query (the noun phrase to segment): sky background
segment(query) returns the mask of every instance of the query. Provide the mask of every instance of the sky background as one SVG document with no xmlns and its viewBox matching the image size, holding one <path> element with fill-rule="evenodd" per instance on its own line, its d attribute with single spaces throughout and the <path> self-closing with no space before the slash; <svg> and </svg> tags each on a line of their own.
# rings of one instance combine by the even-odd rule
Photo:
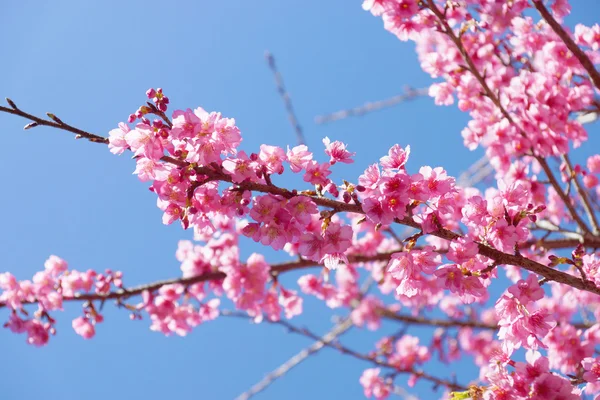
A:
<svg viewBox="0 0 600 400">
<path fill-rule="evenodd" d="M 242 149 L 255 152 L 262 142 L 284 147 L 296 141 L 263 55 L 266 49 L 275 55 L 309 145 L 324 160 L 322 137 L 345 141 L 357 154 L 351 166 L 336 166 L 336 176 L 355 181 L 365 167 L 382 157 L 393 144 L 411 145 L 410 171 L 423 165 L 442 166 L 456 176 L 483 154 L 464 149 L 460 133 L 468 118 L 453 107 L 436 107 L 428 97 L 378 112 L 325 125 L 314 124 L 314 116 L 397 95 L 407 85 L 420 89 L 431 81 L 420 69 L 412 43 L 402 43 L 383 29 L 382 21 L 361 10 L 361 2 L 344 0 L 264 1 L 143 1 L 5 1 L 0 3 L 0 23 L 3 33 L 0 68 L 0 95 L 10 97 L 22 109 L 39 116 L 50 110 L 69 124 L 104 136 L 144 102 L 148 87 L 162 87 L 171 100 L 171 109 L 203 107 L 235 118 L 244 138 Z M 29 279 L 52 253 L 61 256 L 75 269 L 122 270 L 128 286 L 181 275 L 174 255 L 178 240 L 192 237 L 177 224 L 165 228 L 153 194 L 132 173 L 135 164 L 127 155 L 113 156 L 105 146 L 74 140 L 72 134 L 43 127 L 23 132 L 24 119 L 0 114 L 0 133 L 4 150 L 0 163 L 2 226 L 0 230 L 0 271 L 12 271 L 19 279 Z M 44 349 L 27 346 L 24 336 L 0 329 L 0 399 L 123 399 L 127 398 L 232 399 L 311 342 L 269 324 L 251 326 L 246 321 L 221 319 L 198 327 L 187 338 L 167 337 L 149 330 L 149 320 L 130 322 L 127 313 L 106 304 L 104 324 L 98 326 L 96 338 L 87 342 L 73 332 L 70 321 L 81 313 L 79 305 L 69 304 L 63 313 L 56 313 L 58 333 Z M 358 377 L 369 365 L 326 349 L 297 368 L 256 398 L 260 400 L 322 398 L 363 399 Z M 305 314 L 293 322 L 324 334 L 332 325 L 332 315 L 345 315 L 341 309 L 333 312 L 315 300 L 305 300 Z M 598 23 L 600 1 L 577 0 L 570 21 Z M 357 328 L 343 340 L 365 352 L 372 348 L 376 336 Z M 260 248 L 248 244 L 242 250 L 243 259 Z M 282 261 L 286 255 L 267 252 L 270 261 Z M 0 322 L 8 319 L 8 312 L 0 309 Z M 450 370 L 469 370 L 468 365 L 453 366 Z M 291 287 L 298 274 L 285 277 Z M 598 127 L 592 127 L 590 135 L 599 135 Z M 448 372 L 437 368 L 433 372 L 448 376 Z"/>
</svg>

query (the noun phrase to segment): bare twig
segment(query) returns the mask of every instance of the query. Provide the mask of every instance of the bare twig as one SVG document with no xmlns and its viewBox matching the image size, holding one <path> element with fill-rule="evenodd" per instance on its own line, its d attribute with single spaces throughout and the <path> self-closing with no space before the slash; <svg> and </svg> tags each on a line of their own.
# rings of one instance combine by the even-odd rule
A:
<svg viewBox="0 0 600 400">
<path fill-rule="evenodd" d="M 5 98 L 11 107 L 0 106 L 0 112 L 14 114 L 32 121 L 33 122 L 25 126 L 25 129 L 30 129 L 36 126 L 43 125 L 71 132 L 76 134 L 76 138 L 84 138 L 92 142 L 99 143 L 108 144 L 108 139 L 79 129 L 65 123 L 61 120 L 51 113 L 47 113 L 50 120 L 43 119 L 27 113 L 16 107 L 15 103 L 11 99 Z"/>
<path fill-rule="evenodd" d="M 404 373 L 411 374 L 431 382 L 438 386 L 442 386 L 455 391 L 465 391 L 467 388 L 454 382 L 436 377 L 419 370 L 412 369 L 406 370 L 400 370 L 395 366 L 375 357 L 360 353 L 342 345 L 335 340 L 330 342 L 323 342 L 325 346 L 335 349 L 346 355 L 371 363 L 375 365 L 391 369 L 399 373 Z M 284 320 L 272 321 L 266 318 L 264 322 L 281 325 L 289 331 L 315 340 L 320 341 L 321 337 L 305 328 L 300 328 Z M 220 314 L 227 317 L 233 317 L 247 319 L 249 318 L 246 313 L 224 310 Z"/>
<path fill-rule="evenodd" d="M 329 114 L 315 117 L 315 122 L 318 124 L 323 124 L 343 119 L 354 116 L 361 116 L 371 112 L 390 107 L 400 103 L 412 100 L 427 95 L 428 91 L 428 88 L 415 89 L 409 87 L 406 88 L 404 93 L 387 99 L 373 102 L 369 102 L 361 106 L 339 111 Z"/>
<path fill-rule="evenodd" d="M 326 334 L 310 346 L 302 350 L 263 378 L 263 379 L 254 385 L 248 390 L 236 398 L 236 400 L 247 400 L 264 390 L 276 380 L 284 375 L 312 355 L 316 353 L 326 346 L 326 344 L 331 342 L 351 328 L 353 325 L 350 318 L 345 318 L 342 322 L 338 324 Z"/>
<path fill-rule="evenodd" d="M 274 77 L 278 92 L 282 99 L 290 122 L 295 132 L 298 144 L 305 144 L 305 140 L 302 129 L 296 116 L 290 96 L 285 87 L 282 75 L 277 69 L 274 57 L 269 51 L 265 52 L 265 57 Z"/>
<path fill-rule="evenodd" d="M 577 192 L 582 201 L 582 204 L 585 210 L 589 220 L 593 228 L 593 232 L 596 236 L 600 234 L 600 227 L 596 216 L 593 210 L 587 193 L 581 184 L 575 172 L 571 162 L 569 156 L 565 154 L 562 158 L 566 165 L 570 180 L 573 181 Z"/>
</svg>

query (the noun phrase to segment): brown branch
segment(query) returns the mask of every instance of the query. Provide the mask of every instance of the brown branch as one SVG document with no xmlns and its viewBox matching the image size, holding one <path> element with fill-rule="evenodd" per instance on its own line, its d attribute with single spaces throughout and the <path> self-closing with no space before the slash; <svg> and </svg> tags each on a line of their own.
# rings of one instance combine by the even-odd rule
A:
<svg viewBox="0 0 600 400">
<path fill-rule="evenodd" d="M 72 296 L 67 296 L 63 297 L 63 301 L 104 301 L 113 299 L 123 300 L 141 294 L 145 291 L 153 292 L 166 285 L 175 284 L 180 284 L 187 287 L 196 283 L 220 280 L 226 278 L 226 273 L 216 271 L 192 277 L 184 278 L 174 278 L 141 285 L 135 287 L 119 289 L 106 294 L 88 293 L 79 293 Z M 282 273 L 302 269 L 320 266 L 320 264 L 314 261 L 305 259 L 300 260 L 280 263 L 271 265 L 270 274 L 275 277 Z M 372 256 L 356 255 L 349 255 L 348 259 L 350 263 L 355 263 L 379 261 L 387 261 L 394 252 L 388 252 L 386 253 L 380 253 Z M 0 303 L 0 308 L 5 307 L 6 303 Z M 34 301 L 32 302 L 24 302 L 24 304 L 30 304 L 38 302 Z"/>
<path fill-rule="evenodd" d="M 584 68 L 588 73 L 593 83 L 599 91 L 600 89 L 600 73 L 595 68 L 593 63 L 585 53 L 574 41 L 569 34 L 553 16 L 544 5 L 541 0 L 532 0 L 535 8 L 537 9 L 543 18 L 571 52 L 579 61 Z"/>
<path fill-rule="evenodd" d="M 377 311 L 380 316 L 385 319 L 415 325 L 448 328 L 469 328 L 497 331 L 500 327 L 495 324 L 490 324 L 479 321 L 472 320 L 440 319 L 420 317 L 416 317 L 408 315 L 398 314 L 386 308 L 380 308 Z M 568 323 L 577 329 L 587 329 L 594 325 L 593 323 L 585 322 L 581 323 Z"/>
<path fill-rule="evenodd" d="M 398 314 L 386 308 L 378 308 L 378 313 L 382 318 L 415 325 L 449 328 L 467 328 L 465 327 L 480 329 L 493 330 L 497 330 L 498 326 L 494 324 L 489 324 L 478 321 L 459 320 L 451 319 L 431 319 L 423 317 L 417 317 L 406 315 Z"/>
<path fill-rule="evenodd" d="M 487 245 L 482 243 L 478 243 L 479 254 L 494 260 L 497 264 L 501 264 L 518 266 L 552 281 L 563 283 L 575 288 L 600 295 L 600 289 L 592 281 L 584 280 L 564 272 L 549 267 L 525 257 L 502 252 Z M 441 229 L 430 234 L 437 237 L 448 240 L 455 240 L 463 236 L 446 229 Z M 420 225 L 411 218 L 406 217 L 401 220 L 396 220 L 398 223 L 420 229 Z"/>
<path fill-rule="evenodd" d="M 260 381 L 254 385 L 248 390 L 237 397 L 236 400 L 247 400 L 266 389 L 269 386 L 276 380 L 283 376 L 306 359 L 319 351 L 326 346 L 326 343 L 329 343 L 335 340 L 353 326 L 351 319 L 347 317 L 340 323 L 335 326 L 326 334 L 310 346 L 302 350 L 277 368 L 268 374 Z"/>
<path fill-rule="evenodd" d="M 547 266 L 522 256 L 505 253 L 482 243 L 478 243 L 480 254 L 492 259 L 498 264 L 505 264 L 519 266 L 529 271 L 537 274 L 548 280 L 563 283 L 578 289 L 600 295 L 600 290 L 593 282 L 580 279 L 574 276 Z M 302 195 L 311 198 L 317 205 L 329 208 L 336 213 L 341 212 L 365 214 L 360 204 L 348 204 L 344 202 L 316 196 L 299 193 L 295 190 L 290 190 L 273 185 L 249 182 L 243 182 L 231 190 L 247 190 L 280 195 L 286 198 Z M 194 168 L 199 173 L 205 175 L 211 180 L 217 180 L 232 183 L 232 178 L 221 169 L 217 170 L 208 166 Z M 455 240 L 463 236 L 446 229 L 440 229 L 429 234 L 448 240 Z M 89 136 L 98 137 L 67 125 L 44 121 L 44 125 L 73 132 L 82 132 Z M 409 216 L 402 219 L 396 219 L 394 222 L 420 230 L 422 226 Z M 8 109 L 3 106 L 0 110 L 28 118 L 33 117 L 35 122 L 38 118 L 17 109 Z M 189 163 L 165 156 L 161 159 L 167 162 L 171 162 L 179 166 L 189 166 Z M 493 96 L 489 88 L 479 73 L 474 70 L 487 90 Z M 121 297 L 126 293 L 116 292 L 109 295 L 117 298 Z M 434 13 L 442 17 L 438 9 L 433 7 Z M 450 34 L 457 39 L 459 46 L 460 41 L 450 29 Z M 499 105 L 504 114 L 511 116 Z M 466 59 L 472 66 L 472 62 L 467 55 Z M 195 279 L 208 280 L 199 277 L 189 278 Z M 461 52 L 466 54 L 464 49 L 461 45 Z M 138 293 L 146 289 L 142 287 Z M 83 296 L 98 296 L 88 294 Z M 104 139 L 101 143 L 108 143 Z M 219 279 L 215 277 L 210 279 Z"/>
<path fill-rule="evenodd" d="M 256 384 L 236 398 L 236 400 L 247 400 L 256 394 L 266 389 L 276 380 L 283 376 L 295 367 L 311 356 L 319 351 L 324 347 L 326 342 L 331 342 L 335 340 L 354 326 L 350 317 L 347 317 L 340 321 L 327 333 L 317 341 L 307 348 L 302 350 L 277 368 L 271 372 Z M 352 310 L 360 304 L 360 300 L 369 290 L 374 280 L 370 277 L 361 285 L 360 296 L 352 302 Z"/>
<path fill-rule="evenodd" d="M 277 89 L 282 99 L 290 122 L 295 132 L 298 144 L 305 144 L 305 140 L 302 129 L 296 116 L 290 96 L 285 87 L 281 73 L 277 69 L 274 57 L 269 51 L 264 54 L 270 69 L 273 73 Z"/>
<path fill-rule="evenodd" d="M 42 119 L 19 109 L 12 100 L 6 98 L 7 102 L 11 105 L 11 108 L 0 106 L 0 112 L 3 112 L 19 116 L 31 121 L 33 122 L 25 126 L 25 129 L 29 129 L 41 125 L 63 130 L 71 132 L 76 134 L 76 138 L 84 138 L 95 143 L 99 143 L 108 144 L 108 139 L 104 137 L 93 134 L 74 127 L 65 123 L 59 119 L 54 114 L 48 113 L 47 115 L 52 119 L 50 120 Z"/>
<path fill-rule="evenodd" d="M 429 381 L 438 386 L 443 386 L 454 391 L 464 391 L 468 389 L 461 385 L 428 374 L 422 371 L 412 369 L 408 370 L 400 370 L 395 366 L 377 358 L 357 352 L 342 345 L 336 341 L 330 342 L 323 342 L 325 346 L 335 349 L 346 355 L 383 367 L 393 369 L 395 372 L 412 374 Z M 284 320 L 274 321 L 267 319 L 263 321 L 273 324 L 281 325 L 291 332 L 319 341 L 321 337 L 304 328 L 299 328 Z M 222 316 L 247 319 L 250 317 L 245 313 L 225 310 L 220 312 Z"/>
<path fill-rule="evenodd" d="M 569 196 L 562 189 L 546 160 L 541 157 L 535 157 L 541 166 L 548 178 L 551 184 L 569 211 L 570 214 L 574 220 L 584 233 L 591 233 L 590 229 L 585 222 L 581 218 L 573 205 Z"/>
<path fill-rule="evenodd" d="M 600 234 L 600 229 L 598 221 L 592 207 L 587 193 L 584 189 L 575 172 L 571 162 L 569 156 L 565 154 L 562 158 L 566 165 L 569 174 L 570 180 L 574 182 L 576 190 L 582 201 L 583 206 L 585 210 L 589 220 L 593 228 L 593 232 L 596 236 Z"/>
<path fill-rule="evenodd" d="M 459 51 L 469 70 L 477 80 L 484 91 L 486 98 L 487 96 L 502 114 L 512 125 L 516 127 L 522 136 L 527 137 L 525 132 L 502 105 L 499 99 L 490 88 L 484 78 L 478 70 L 459 37 L 454 32 L 446 20 L 444 14 L 440 11 L 432 0 L 427 0 L 427 7 L 432 11 L 444 28 L 444 32 L 453 42 Z M 547 162 L 543 157 L 535 156 L 536 160 L 540 163 L 552 185 L 569 211 L 573 219 L 584 232 L 589 233 L 589 229 L 570 202 L 567 195 L 563 191 L 551 170 Z"/>
</svg>

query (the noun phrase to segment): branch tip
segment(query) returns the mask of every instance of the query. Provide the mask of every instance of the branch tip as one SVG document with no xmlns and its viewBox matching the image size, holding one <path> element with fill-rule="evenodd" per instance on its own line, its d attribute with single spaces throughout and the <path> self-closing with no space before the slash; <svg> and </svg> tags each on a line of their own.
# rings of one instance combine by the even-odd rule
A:
<svg viewBox="0 0 600 400">
<path fill-rule="evenodd" d="M 32 128 L 37 127 L 39 124 L 36 122 L 32 122 L 24 126 L 23 130 L 28 130 Z"/>
<path fill-rule="evenodd" d="M 5 99 L 6 101 L 10 106 L 12 108 L 15 110 L 18 110 L 18 107 L 16 105 L 10 98 L 6 97 Z"/>
</svg>

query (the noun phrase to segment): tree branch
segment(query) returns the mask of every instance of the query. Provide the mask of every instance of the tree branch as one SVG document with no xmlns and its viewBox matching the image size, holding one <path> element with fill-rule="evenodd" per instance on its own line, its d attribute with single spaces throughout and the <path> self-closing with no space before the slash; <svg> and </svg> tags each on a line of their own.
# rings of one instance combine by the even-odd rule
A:
<svg viewBox="0 0 600 400">
<path fill-rule="evenodd" d="M 284 375 L 303 361 L 319 351 L 329 343 L 335 340 L 353 326 L 351 319 L 347 317 L 317 341 L 307 348 L 302 350 L 287 361 L 271 372 L 260 381 L 254 385 L 248 390 L 237 397 L 236 400 L 247 400 L 264 390 L 276 380 Z"/>
<path fill-rule="evenodd" d="M 593 232 L 596 236 L 600 234 L 600 229 L 598 221 L 590 203 L 589 198 L 587 193 L 582 186 L 575 172 L 571 162 L 569 156 L 565 154 L 561 157 L 566 164 L 570 179 L 575 183 L 576 190 L 580 197 L 582 201 L 583 206 L 585 210 L 589 220 L 593 228 Z"/>
<path fill-rule="evenodd" d="M 174 284 L 180 284 L 187 287 L 196 283 L 221 280 L 225 278 L 226 274 L 222 272 L 216 271 L 200 275 L 186 278 L 176 278 L 154 282 L 133 287 L 116 290 L 106 294 L 90 293 L 79 293 L 72 296 L 67 296 L 63 297 L 63 301 L 90 301 L 123 300 L 141 294 L 145 291 L 153 292 L 164 286 Z M 279 275 L 279 274 L 295 270 L 321 266 L 319 263 L 311 260 L 301 259 L 301 260 L 285 262 L 271 265 L 270 273 L 274 277 Z M 355 263 L 379 261 L 387 261 L 394 252 L 388 252 L 386 253 L 380 253 L 372 256 L 356 255 L 349 255 L 348 259 L 350 263 Z M 0 308 L 5 307 L 6 304 L 0 302 Z M 36 301 L 28 303 L 24 301 L 24 304 L 30 304 L 38 302 Z"/>
<path fill-rule="evenodd" d="M 428 374 L 422 371 L 413 369 L 407 370 L 400 370 L 395 366 L 377 358 L 357 352 L 342 345 L 336 341 L 330 342 L 321 342 L 326 346 L 337 350 L 344 354 L 382 367 L 389 368 L 399 373 L 405 373 L 412 374 L 429 381 L 439 386 L 443 386 L 454 391 L 464 391 L 468 389 L 461 385 Z M 284 320 L 274 321 L 265 318 L 266 322 L 283 326 L 291 332 L 310 338 L 317 341 L 321 341 L 321 337 L 304 328 L 300 328 Z M 246 319 L 250 318 L 246 313 L 225 310 L 221 312 L 221 316 L 240 318 Z"/>
<path fill-rule="evenodd" d="M 552 15 L 544 5 L 541 0 L 532 0 L 534 6 L 538 11 L 542 17 L 560 38 L 571 52 L 579 61 L 584 68 L 588 73 L 593 83 L 599 91 L 600 89 L 600 73 L 595 68 L 593 63 L 581 48 L 577 45 L 566 31 L 556 19 Z"/>
<path fill-rule="evenodd" d="M 295 132 L 298 144 L 300 145 L 305 144 L 305 140 L 302 128 L 301 127 L 296 116 L 290 96 L 285 87 L 282 75 L 277 69 L 274 56 L 270 52 L 266 51 L 265 55 L 268 65 L 273 74 L 278 92 L 282 99 L 290 122 Z"/>
<path fill-rule="evenodd" d="M 502 252 L 483 243 L 478 243 L 479 253 L 493 260 L 498 264 L 505 264 L 519 266 L 529 271 L 537 274 L 548 280 L 563 283 L 578 289 L 600 295 L 600 290 L 592 281 L 584 280 L 569 274 L 549 267 L 520 255 L 514 255 Z M 361 205 L 339 201 L 282 188 L 275 185 L 251 182 L 242 182 L 231 190 L 246 190 L 279 195 L 289 199 L 300 195 L 309 197 L 317 205 L 329 208 L 336 213 L 341 212 L 347 212 L 365 214 Z M 217 180 L 232 183 L 232 177 L 221 170 L 214 169 L 209 166 L 194 167 L 199 174 L 206 175 L 209 180 Z M 447 240 L 455 240 L 463 236 L 450 230 L 443 228 L 429 234 Z M 43 124 L 72 132 L 82 132 L 91 137 L 103 138 L 64 124 L 52 123 L 46 120 Z M 394 219 L 397 223 L 421 230 L 421 225 L 408 216 L 401 219 Z M 36 121 L 38 118 L 23 112 L 1 107 L 0 111 L 9 112 Z M 163 161 L 170 162 L 181 167 L 190 166 L 187 162 L 164 156 Z M 124 293 L 116 292 L 110 294 L 111 298 L 118 298 L 124 296 Z M 493 94 L 479 73 L 475 70 L 485 88 Z M 442 16 L 438 9 L 434 7 L 436 15 Z M 196 279 L 207 280 L 206 278 L 196 277 L 189 279 Z M 108 140 L 94 141 L 106 144 Z M 510 118 L 507 112 L 500 106 L 502 111 Z M 467 62 L 472 64 L 470 58 L 466 57 Z M 139 293 L 146 289 L 141 287 Z M 457 37 L 450 31 L 451 36 Z M 459 45 L 461 41 L 456 37 Z M 96 296 L 88 294 L 82 296 Z M 218 279 L 214 275 L 212 279 Z M 542 157 L 541 161 L 546 162 Z"/>
</svg>

